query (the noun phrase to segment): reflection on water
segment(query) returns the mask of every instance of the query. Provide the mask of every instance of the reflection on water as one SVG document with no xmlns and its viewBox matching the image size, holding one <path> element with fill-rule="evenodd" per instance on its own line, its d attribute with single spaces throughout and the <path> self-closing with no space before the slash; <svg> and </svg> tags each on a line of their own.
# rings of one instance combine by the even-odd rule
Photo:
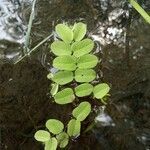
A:
<svg viewBox="0 0 150 150">
<path fill-rule="evenodd" d="M 4 62 L 11 61 L 15 62 L 19 56 L 20 55 L 22 54 L 22 48 L 25 41 L 25 33 L 27 29 L 27 25 L 25 21 L 26 7 L 28 4 L 28 11 L 30 11 L 30 5 L 32 1 L 30 1 L 30 4 L 28 1 L 24 2 L 22 1 L 18 1 L 0 0 L 0 56 L 1 60 L 0 63 Z M 24 7 L 24 11 L 23 9 Z M 13 44 L 13 48 L 12 46 Z"/>
<path fill-rule="evenodd" d="M 99 108 L 99 113 L 98 113 L 96 118 L 95 119 L 96 125 L 99 126 L 97 125 L 102 126 L 115 126 L 115 124 L 112 119 L 109 115 L 105 113 L 105 110 L 106 106 L 102 106 L 100 107 Z"/>
<path fill-rule="evenodd" d="M 126 29 L 121 23 L 123 19 L 126 19 L 126 21 L 129 17 L 129 10 L 125 10 L 117 8 L 114 10 L 113 10 L 109 13 L 108 14 L 108 19 L 106 21 L 102 22 L 100 21 L 97 23 L 98 25 L 97 29 L 92 33 L 92 37 L 102 45 L 105 46 L 109 44 L 112 44 L 117 45 L 123 47 L 125 44 L 126 33 Z"/>
<path fill-rule="evenodd" d="M 19 4 L 10 2 L 11 1 L 7 1 L 1 0 L 0 3 L 0 31 L 1 37 L 0 35 L 0 40 L 5 40 L 17 43 L 23 43 L 24 41 L 24 29 L 25 27 L 21 18 L 21 16 L 19 16 Z"/>
<path fill-rule="evenodd" d="M 44 0 L 37 1 L 36 8 L 35 17 L 31 34 L 31 47 L 35 46 L 42 40 L 53 32 L 54 26 L 58 23 L 66 21 L 72 25 L 76 21 L 82 21 L 88 25 L 88 36 L 95 40 L 95 52 L 97 56 L 102 57 L 102 66 L 97 66 L 97 73 L 102 77 L 99 81 L 104 81 L 110 83 L 112 87 L 110 104 L 105 108 L 102 106 L 97 108 L 97 115 L 95 119 L 96 124 L 92 131 L 80 138 L 70 144 L 69 149 L 92 149 L 94 145 L 96 150 L 135 150 L 149 150 L 150 136 L 150 119 L 149 115 L 150 105 L 150 27 L 135 11 L 133 11 L 127 1 L 122 0 L 56 0 Z M 8 64 L 5 62 L 15 62 L 23 53 L 23 48 L 25 40 L 25 35 L 31 8 L 32 0 L 24 1 L 26 0 L 0 0 L 0 89 L 0 125 L 3 129 L 2 140 L 3 146 L 8 147 L 7 150 L 11 146 L 12 150 L 32 148 L 38 150 L 40 146 L 35 142 L 30 134 L 34 133 L 36 127 L 44 124 L 45 120 L 51 117 L 59 116 L 62 121 L 66 119 L 66 112 L 60 108 L 49 102 L 49 96 L 48 92 L 49 86 L 49 82 L 46 78 L 48 71 L 56 72 L 51 65 L 51 61 L 54 57 L 49 52 L 49 43 L 52 39 L 42 45 L 36 52 L 31 55 L 31 59 L 26 59 L 16 65 Z M 150 2 L 147 0 L 140 1 L 143 7 L 150 12 Z M 69 114 L 73 107 L 67 107 L 67 113 Z M 89 125 L 90 119 L 84 125 L 85 127 Z"/>
</svg>

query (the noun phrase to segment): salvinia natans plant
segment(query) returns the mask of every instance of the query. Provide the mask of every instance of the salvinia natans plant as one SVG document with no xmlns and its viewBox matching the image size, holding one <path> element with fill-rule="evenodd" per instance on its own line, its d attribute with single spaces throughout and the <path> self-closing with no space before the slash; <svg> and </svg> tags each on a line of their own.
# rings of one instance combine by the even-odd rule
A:
<svg viewBox="0 0 150 150">
<path fill-rule="evenodd" d="M 87 30 L 86 24 L 79 22 L 80 23 L 75 23 L 73 27 L 65 24 L 60 24 L 56 25 L 55 30 L 58 36 L 57 40 L 54 41 L 50 46 L 51 52 L 57 57 L 53 61 L 53 67 L 59 70 L 55 74 L 49 73 L 46 77 L 53 82 L 51 86 L 52 87 L 50 92 L 52 97 L 54 98 L 54 102 L 60 105 L 64 105 L 75 101 L 76 97 L 84 97 L 88 96 L 93 95 L 93 99 L 97 99 L 106 104 L 106 97 L 108 94 L 110 89 L 109 85 L 105 83 L 101 83 L 93 86 L 92 81 L 96 80 L 96 73 L 94 69 L 100 60 L 96 56 L 91 53 L 94 47 L 94 43 L 92 39 L 84 38 L 86 34 Z M 81 126 L 81 122 L 85 120 L 91 111 L 91 105 L 88 100 L 80 103 L 72 112 L 72 119 L 68 122 L 66 131 L 64 125 L 61 121 L 54 119 L 50 119 L 46 122 L 46 126 L 47 130 L 38 130 L 34 136 L 37 141 L 43 142 L 45 146 L 45 150 L 56 150 L 58 146 L 61 148 L 65 148 L 69 142 L 69 138 L 76 137 L 80 135 Z M 74 88 L 67 87 L 66 84 L 68 85 L 70 83 L 75 83 L 76 87 Z M 62 86 L 65 85 L 65 88 Z"/>
</svg>

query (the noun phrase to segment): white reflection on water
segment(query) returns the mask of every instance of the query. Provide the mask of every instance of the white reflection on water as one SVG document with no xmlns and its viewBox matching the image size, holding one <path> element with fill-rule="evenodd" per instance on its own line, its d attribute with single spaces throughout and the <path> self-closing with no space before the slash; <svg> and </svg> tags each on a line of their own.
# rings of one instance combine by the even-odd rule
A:
<svg viewBox="0 0 150 150">
<path fill-rule="evenodd" d="M 5 40 L 13 42 L 22 44 L 23 42 L 24 44 L 25 37 L 24 39 L 24 34 L 26 27 L 23 22 L 20 14 L 19 11 L 21 9 L 21 5 L 20 7 L 18 2 L 18 4 L 7 0 L 0 0 L 0 40 Z"/>
<path fill-rule="evenodd" d="M 148 133 L 149 134 L 142 133 L 141 135 L 137 136 L 137 138 L 139 141 L 140 142 L 144 144 L 146 149 L 146 150 L 150 150 L 150 144 L 148 147 L 148 143 L 150 143 L 150 134 Z"/>
<path fill-rule="evenodd" d="M 0 63 L 9 62 L 14 62 L 18 60 L 21 56 L 23 52 L 23 46 L 25 42 L 25 36 L 27 28 L 28 20 L 28 16 L 26 21 L 26 14 L 30 12 L 29 8 L 32 6 L 32 0 L 11 0 L 13 1 L 7 0 L 0 0 Z"/>
<path fill-rule="evenodd" d="M 108 17 L 108 19 L 102 22 L 100 20 L 98 23 L 98 27 L 91 36 L 94 40 L 99 42 L 100 44 L 104 46 L 112 43 L 120 47 L 124 47 L 125 43 L 126 35 L 126 27 L 122 26 L 121 23 L 124 18 L 126 18 L 126 20 L 129 16 L 129 11 L 121 8 L 117 8 L 108 13 L 107 19 Z"/>
<path fill-rule="evenodd" d="M 97 125 L 104 126 L 115 126 L 115 124 L 111 117 L 107 114 L 106 115 L 105 110 L 106 106 L 101 106 L 99 109 L 99 113 L 97 117 L 95 119 L 95 123 L 96 121 Z"/>
</svg>

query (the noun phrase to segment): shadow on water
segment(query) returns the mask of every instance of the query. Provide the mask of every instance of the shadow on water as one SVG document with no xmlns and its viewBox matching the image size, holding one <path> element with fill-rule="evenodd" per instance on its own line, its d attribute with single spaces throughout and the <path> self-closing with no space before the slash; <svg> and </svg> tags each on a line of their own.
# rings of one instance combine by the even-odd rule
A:
<svg viewBox="0 0 150 150">
<path fill-rule="evenodd" d="M 70 142 L 68 149 L 74 150 L 78 149 L 85 150 L 90 150 L 94 148 L 96 150 L 150 150 L 150 144 L 150 93 L 150 26 L 140 17 L 138 13 L 133 10 L 127 1 L 113 0 L 44 0 L 40 1 L 38 0 L 36 5 L 32 31 L 31 36 L 30 47 L 33 47 L 53 32 L 55 25 L 61 22 L 67 22 L 72 24 L 76 21 L 81 21 L 88 24 L 88 36 L 95 40 L 95 52 L 98 57 L 102 58 L 101 64 L 97 66 L 96 70 L 100 78 L 97 80 L 106 82 L 111 85 L 111 99 L 105 111 L 99 102 L 94 102 L 90 97 L 88 98 L 91 102 L 95 110 L 87 120 L 82 125 L 82 133 L 95 117 L 96 125 L 92 130 L 84 134 L 77 139 Z M 49 118 L 57 118 L 67 123 L 71 115 L 71 111 L 74 106 L 70 104 L 62 107 L 51 102 L 49 92 L 50 81 L 47 80 L 46 75 L 52 68 L 51 62 L 54 57 L 49 51 L 48 47 L 53 38 L 46 42 L 27 58 L 15 65 L 13 65 L 23 54 L 23 49 L 29 16 L 31 11 L 32 1 L 14 0 L 10 1 L 6 0 L 0 0 L 0 130 L 0 144 L 2 150 L 24 150 L 26 149 L 39 150 L 44 148 L 32 138 L 36 129 L 44 128 L 45 121 Z M 144 2 L 140 1 L 141 4 L 149 13 L 150 9 L 150 2 L 146 0 Z"/>
</svg>

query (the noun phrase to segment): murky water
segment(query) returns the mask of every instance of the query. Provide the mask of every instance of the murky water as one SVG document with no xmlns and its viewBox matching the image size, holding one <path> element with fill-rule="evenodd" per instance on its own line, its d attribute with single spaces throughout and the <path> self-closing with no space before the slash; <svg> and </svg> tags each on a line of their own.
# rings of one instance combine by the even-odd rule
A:
<svg viewBox="0 0 150 150">
<path fill-rule="evenodd" d="M 97 72 L 100 77 L 99 81 L 108 82 L 111 86 L 111 96 L 109 104 L 105 109 L 89 98 L 95 108 L 96 112 L 92 113 L 88 120 L 83 123 L 83 132 L 95 117 L 96 124 L 92 130 L 84 134 L 74 141 L 70 142 L 68 149 L 74 150 L 78 149 L 85 150 L 89 150 L 93 149 L 100 150 L 150 150 L 150 70 L 150 25 L 145 22 L 131 7 L 126 0 L 44 0 L 40 1 L 38 0 L 36 4 L 30 43 L 29 48 L 31 49 L 41 41 L 52 33 L 55 25 L 61 22 L 67 22 L 72 24 L 76 21 L 81 21 L 88 24 L 88 36 L 95 40 L 95 52 L 102 60 L 102 64 L 96 68 Z M 28 57 L 19 63 L 14 65 L 17 60 L 24 55 L 24 49 L 25 36 L 32 5 L 32 0 L 0 0 L 0 130 L 0 139 L 1 145 L 0 149 L 5 150 L 23 150 L 27 149 L 38 150 L 43 149 L 42 146 L 33 139 L 33 135 L 36 129 L 43 127 L 45 122 L 48 118 L 58 118 L 64 122 L 68 121 L 73 106 L 59 106 L 51 103 L 49 96 L 49 88 L 50 82 L 46 78 L 47 73 L 52 69 L 51 62 L 54 57 L 49 51 L 48 45 L 53 40 L 54 36 L 47 41 Z M 149 13 L 150 9 L 150 0 L 138 1 Z"/>
</svg>

